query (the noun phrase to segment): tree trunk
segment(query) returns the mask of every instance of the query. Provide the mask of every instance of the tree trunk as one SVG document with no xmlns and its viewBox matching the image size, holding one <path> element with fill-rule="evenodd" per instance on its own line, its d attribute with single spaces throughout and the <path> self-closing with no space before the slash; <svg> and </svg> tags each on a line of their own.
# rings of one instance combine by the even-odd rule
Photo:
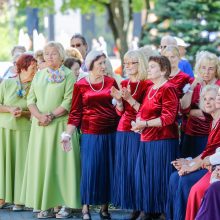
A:
<svg viewBox="0 0 220 220">
<path fill-rule="evenodd" d="M 131 5 L 131 0 L 111 0 L 109 4 L 106 4 L 107 11 L 109 16 L 109 23 L 112 30 L 113 35 L 115 39 L 115 42 L 119 50 L 121 60 L 123 60 L 124 53 L 125 54 L 128 50 L 128 37 L 133 35 L 133 11 Z"/>
</svg>

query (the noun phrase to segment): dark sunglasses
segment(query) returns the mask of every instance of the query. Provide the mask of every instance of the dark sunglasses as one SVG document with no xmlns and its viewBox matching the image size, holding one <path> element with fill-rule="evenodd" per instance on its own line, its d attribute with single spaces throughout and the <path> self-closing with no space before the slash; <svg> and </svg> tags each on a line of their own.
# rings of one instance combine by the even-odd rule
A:
<svg viewBox="0 0 220 220">
<path fill-rule="evenodd" d="M 73 45 L 75 44 L 71 45 L 71 47 L 76 48 L 81 47 L 81 45 L 83 44 L 79 43 L 77 44 Z"/>
<path fill-rule="evenodd" d="M 168 46 L 164 46 L 160 45 L 160 49 L 164 49 Z"/>
</svg>

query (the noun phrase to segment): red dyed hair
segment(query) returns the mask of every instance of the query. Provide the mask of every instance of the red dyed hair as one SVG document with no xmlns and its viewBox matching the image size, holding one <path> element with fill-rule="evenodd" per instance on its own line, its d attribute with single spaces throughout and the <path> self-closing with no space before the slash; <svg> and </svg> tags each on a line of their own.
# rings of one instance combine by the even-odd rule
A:
<svg viewBox="0 0 220 220">
<path fill-rule="evenodd" d="M 22 54 L 22 56 L 21 54 L 16 62 L 17 72 L 19 75 L 23 69 L 26 70 L 27 70 L 30 65 L 34 62 L 37 62 L 33 55 L 27 54 Z"/>
</svg>

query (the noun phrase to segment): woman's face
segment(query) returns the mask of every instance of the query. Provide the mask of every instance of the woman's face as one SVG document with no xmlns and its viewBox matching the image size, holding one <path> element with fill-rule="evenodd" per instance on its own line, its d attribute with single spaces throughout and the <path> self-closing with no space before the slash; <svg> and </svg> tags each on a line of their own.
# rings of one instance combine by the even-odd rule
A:
<svg viewBox="0 0 220 220">
<path fill-rule="evenodd" d="M 37 61 L 38 69 L 41 70 L 47 67 L 47 65 L 45 61 L 41 59 L 37 59 Z"/>
<path fill-rule="evenodd" d="M 79 75 L 80 66 L 79 63 L 75 62 L 72 66 L 71 69 L 73 73 L 76 78 L 77 79 Z"/>
<path fill-rule="evenodd" d="M 201 63 L 200 70 L 200 74 L 202 78 L 207 84 L 213 80 L 215 78 L 217 69 L 215 63 L 212 61 L 205 61 Z"/>
<path fill-rule="evenodd" d="M 95 74 L 93 75 L 97 77 L 105 75 L 106 69 L 106 58 L 103 56 L 102 56 L 97 60 L 95 61 L 93 66 L 92 73 Z"/>
<path fill-rule="evenodd" d="M 165 74 L 162 70 L 161 72 L 160 66 L 157 62 L 153 61 L 151 61 L 149 62 L 148 71 L 148 79 L 149 79 L 154 82 L 155 81 L 157 81 L 164 77 L 164 73 Z"/>
<path fill-rule="evenodd" d="M 132 76 L 136 76 L 138 73 L 138 66 L 139 64 L 138 59 L 129 57 L 125 57 L 124 60 L 124 68 L 126 76 L 130 77 Z"/>
<path fill-rule="evenodd" d="M 33 60 L 27 69 L 26 72 L 27 77 L 33 76 L 31 77 L 33 77 L 37 71 L 37 62 L 34 61 Z"/>
<path fill-rule="evenodd" d="M 218 93 L 216 97 L 216 101 L 215 99 L 216 104 L 216 108 L 219 109 L 220 109 L 220 89 L 219 87 Z"/>
<path fill-rule="evenodd" d="M 209 92 L 208 90 L 204 96 L 204 107 L 206 112 L 210 114 L 214 112 L 216 109 L 216 95 L 215 91 L 211 90 Z"/>
<path fill-rule="evenodd" d="M 45 50 L 44 54 L 44 58 L 46 63 L 46 66 L 51 68 L 53 69 L 57 69 L 61 66 L 62 62 L 60 55 L 57 49 L 58 48 L 52 47 L 46 47 Z"/>
<path fill-rule="evenodd" d="M 174 51 L 165 51 L 163 55 L 168 58 L 171 64 L 171 68 L 174 69 L 178 68 L 178 66 L 180 59 L 175 53 Z"/>
</svg>

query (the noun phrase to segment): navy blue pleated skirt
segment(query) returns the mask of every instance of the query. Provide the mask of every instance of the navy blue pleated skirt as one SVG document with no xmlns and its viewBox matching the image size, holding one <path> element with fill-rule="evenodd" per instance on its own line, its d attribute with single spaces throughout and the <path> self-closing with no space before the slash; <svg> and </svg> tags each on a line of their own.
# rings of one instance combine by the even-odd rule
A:
<svg viewBox="0 0 220 220">
<path fill-rule="evenodd" d="M 140 134 L 132 132 L 124 132 L 118 131 L 116 135 L 115 161 L 114 182 L 114 190 L 112 203 L 117 206 L 123 209 L 131 209 L 136 210 L 135 187 L 135 169 L 137 161 L 138 154 L 140 142 Z"/>
<path fill-rule="evenodd" d="M 192 157 L 192 158 L 196 157 L 200 154 L 202 153 L 205 148 L 207 143 L 208 137 L 207 135 L 201 136 L 193 136 L 186 134 L 184 134 L 182 142 L 181 151 L 181 155 L 179 156 L 184 158 L 188 157 Z"/>
<path fill-rule="evenodd" d="M 176 157 L 178 153 L 178 139 L 168 139 L 164 140 L 160 140 L 147 142 L 141 142 L 135 172 L 135 178 L 136 200 L 137 210 L 144 211 L 148 213 L 161 213 L 165 212 L 167 192 L 168 185 L 170 176 L 174 169 L 170 162 L 177 158 Z"/>
<path fill-rule="evenodd" d="M 207 169 L 202 169 L 180 177 L 177 171 L 175 172 L 170 176 L 168 193 L 167 200 L 166 215 L 166 219 L 169 220 L 183 220 L 185 219 L 186 207 L 189 194 L 190 190 L 194 184 L 198 181 L 207 173 Z"/>
<path fill-rule="evenodd" d="M 81 200 L 82 204 L 100 205 L 109 203 L 111 200 L 111 196 L 113 188 L 113 183 L 114 159 L 115 137 L 115 132 L 108 134 L 82 134 L 81 141 L 81 186 L 80 184 Z"/>
</svg>

